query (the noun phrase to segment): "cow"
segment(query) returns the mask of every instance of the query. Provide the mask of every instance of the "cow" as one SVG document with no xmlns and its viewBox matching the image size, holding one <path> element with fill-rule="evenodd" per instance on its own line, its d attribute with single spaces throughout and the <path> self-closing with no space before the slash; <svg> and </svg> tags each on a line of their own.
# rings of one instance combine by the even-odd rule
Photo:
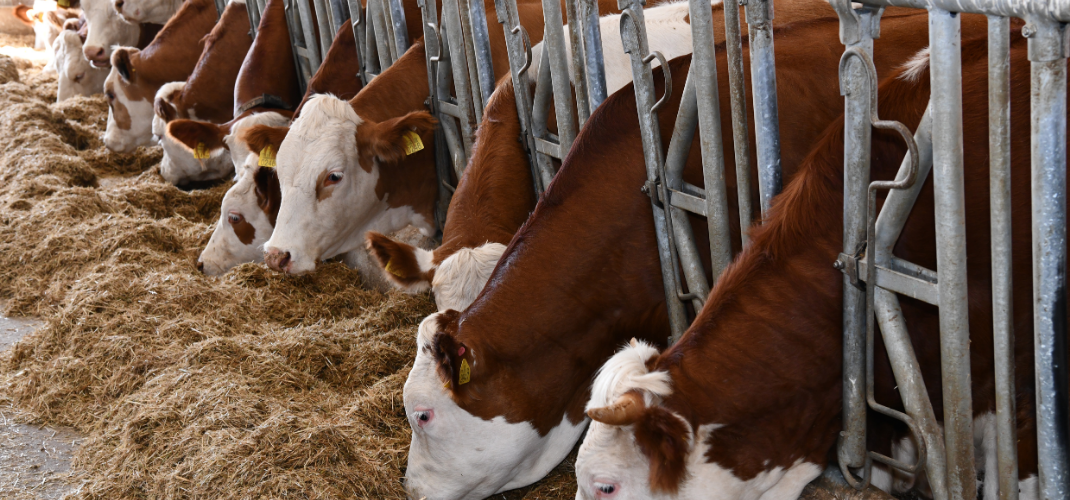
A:
<svg viewBox="0 0 1070 500">
<path fill-rule="evenodd" d="M 83 52 L 87 60 L 96 67 L 106 67 L 110 65 L 113 48 L 117 46 L 134 46 L 144 49 L 161 29 L 161 25 L 150 23 L 132 25 L 123 21 L 112 7 L 109 0 L 86 0 L 81 3 L 87 26 L 87 33 L 83 45 Z"/>
<path fill-rule="evenodd" d="M 288 124 L 290 116 L 267 110 L 258 113 L 244 112 L 241 118 L 223 126 L 177 120 L 169 128 L 199 131 L 199 135 L 188 135 L 182 144 L 190 155 L 198 141 L 212 136 L 212 127 L 227 128 L 214 133 L 223 138 L 223 147 L 228 150 L 239 180 L 224 196 L 220 218 L 207 245 L 197 261 L 197 268 L 208 275 L 218 275 L 241 263 L 263 261 L 263 245 L 272 232 L 281 197 L 278 187 L 278 178 L 273 168 L 260 165 L 260 153 L 266 145 L 272 145 L 272 152 L 277 152 L 282 136 L 276 135 L 278 142 L 271 142 L 272 135 L 266 135 L 251 145 L 245 131 L 256 125 L 282 127 Z M 361 89 L 361 80 L 355 76 L 358 70 L 353 33 L 346 25 L 337 35 L 320 68 L 309 83 L 303 103 L 315 92 L 331 92 L 337 95 L 354 95 Z M 261 73 L 266 74 L 283 74 L 281 68 L 266 66 L 265 62 L 279 60 L 272 52 L 257 50 L 267 28 L 263 21 L 259 35 L 249 59 L 264 58 L 264 62 L 247 61 L 250 70 L 241 74 L 249 76 L 249 84 L 239 78 L 239 92 L 244 86 L 273 79 L 255 77 Z M 283 29 L 276 43 L 290 45 L 286 33 Z M 291 85 L 295 90 L 297 86 L 295 73 L 291 70 L 287 74 L 294 80 Z M 283 20 L 281 7 L 277 13 L 279 20 Z M 259 95 L 275 95 L 273 90 Z M 255 74 L 252 68 L 261 68 Z"/>
<path fill-rule="evenodd" d="M 404 407 L 413 431 L 405 485 L 411 498 L 478 498 L 536 481 L 566 456 L 586 426 L 585 407 L 595 370 L 631 337 L 663 345 L 669 330 L 649 198 L 640 191 L 647 180 L 633 89 L 626 87 L 608 98 L 590 119 L 534 211 L 509 244 L 483 290 L 465 311 L 446 310 L 426 318 L 419 328 L 416 359 L 404 388 Z M 782 160 L 788 178 L 822 131 L 842 113 L 837 70 L 841 52 L 837 18 L 801 22 L 775 28 Z M 922 13 L 888 16 L 873 61 L 881 75 L 909 58 L 926 45 L 927 17 Z M 729 195 L 729 222 L 734 250 L 741 248 L 735 200 L 734 160 L 726 156 L 724 173 Z M 728 111 L 727 61 L 723 50 L 717 50 L 720 110 Z M 702 186 L 698 141 L 693 141 L 684 180 Z M 669 63 L 674 81 L 685 81 L 690 60 L 686 56 Z M 987 30 L 984 16 L 962 16 L 963 33 Z M 693 220 L 698 248 L 709 248 L 705 221 Z M 659 115 L 675 117 L 681 97 L 673 92 Z M 660 120 L 661 137 L 671 137 L 673 121 Z M 664 93 L 660 68 L 653 77 L 658 96 Z M 722 131 L 731 130 L 730 113 L 721 112 Z M 731 134 L 725 133 L 725 151 L 732 151 Z"/>
<path fill-rule="evenodd" d="M 218 179 L 233 174 L 233 164 L 225 155 L 215 158 L 199 158 L 196 151 L 190 152 L 166 137 L 166 124 L 174 119 L 182 118 L 221 123 L 233 119 L 235 81 L 252 43 L 249 33 L 249 22 L 245 3 L 236 1 L 228 4 L 220 20 L 205 39 L 203 52 L 193 72 L 187 81 L 166 83 L 156 93 L 152 126 L 153 135 L 162 139 L 164 153 L 159 170 L 164 179 L 176 185 L 184 184 L 190 181 L 202 181 Z"/>
<path fill-rule="evenodd" d="M 88 96 L 101 93 L 109 70 L 93 67 L 82 55 L 82 39 L 76 31 L 70 30 L 64 30 L 58 36 L 53 44 L 54 58 L 56 64 L 58 89 L 57 94 L 57 102 L 61 102 L 77 95 Z"/>
<path fill-rule="evenodd" d="M 432 252 L 410 246 L 374 232 L 367 233 L 367 246 L 389 281 L 410 294 L 432 288 L 439 310 L 453 309 L 463 310 L 481 290 L 506 245 L 535 206 L 530 171 L 525 167 L 527 160 L 521 143 L 515 140 L 519 135 L 513 90 L 499 88 L 484 114 L 468 167 L 452 198 L 443 232 L 443 244 Z M 676 2 L 645 9 L 644 15 L 652 50 L 658 50 L 668 59 L 691 53 L 692 44 L 687 2 Z M 631 82 L 630 58 L 623 50 L 619 32 L 620 14 L 611 14 L 600 18 L 607 83 L 607 93 L 611 94 Z M 827 4 L 821 0 L 798 0 L 778 5 L 777 23 L 784 23 L 829 15 Z M 724 42 L 723 5 L 717 1 L 713 5 L 715 43 Z M 540 43 L 533 48 L 534 61 L 543 48 Z"/>
<path fill-rule="evenodd" d="M 265 248 L 265 262 L 275 270 L 298 274 L 314 270 L 316 261 L 342 254 L 350 254 L 366 278 L 381 275 L 362 247 L 365 231 L 392 232 L 411 224 L 428 237 L 433 231 L 433 209 L 438 183 L 434 168 L 434 151 L 425 145 L 423 136 L 433 124 L 428 115 L 411 115 L 423 108 L 428 92 L 423 44 L 416 44 L 349 102 L 327 96 L 313 97 L 293 125 L 279 152 L 279 174 L 283 199 L 276 228 Z M 518 5 L 520 21 L 537 44 L 543 31 L 541 3 L 525 2 Z M 508 68 L 502 27 L 492 22 L 489 27 L 495 78 L 503 76 Z M 377 145 L 380 129 L 398 132 L 392 145 Z M 615 8 L 615 2 L 603 0 L 605 10 Z M 490 18 L 495 5 L 488 1 L 486 7 Z M 392 148 L 396 154 L 367 148 Z M 318 214 L 314 223 L 308 219 L 313 213 Z M 379 168 L 389 163 L 397 163 L 387 168 Z"/>
<path fill-rule="evenodd" d="M 593 422 L 577 459 L 578 499 L 651 497 L 706 498 L 711 490 L 734 497 L 793 498 L 825 467 L 841 427 L 842 275 L 830 265 L 842 250 L 843 164 L 843 125 L 841 120 L 829 128 L 783 193 L 777 197 L 764 225 L 753 229 L 751 243 L 722 275 L 697 318 L 678 343 L 659 354 L 655 347 L 636 341 L 608 361 L 595 380 L 588 412 Z M 964 175 L 967 267 L 974 432 L 980 439 L 978 469 L 985 471 L 984 499 L 998 499 L 994 441 L 994 412 L 989 191 L 987 39 L 962 41 L 962 98 Z M 1011 86 L 1013 308 L 1015 373 L 1020 498 L 1037 499 L 1037 468 L 1033 358 L 1033 326 L 1030 219 L 1030 93 L 1028 85 Z M 886 78 L 879 87 L 881 119 L 900 121 L 912 128 L 918 124 L 931 96 L 927 53 L 922 53 L 916 64 Z M 937 308 L 903 297 L 902 313 L 937 416 L 943 415 L 940 378 L 939 322 Z M 896 256 L 932 269 L 936 263 L 934 200 L 930 176 L 895 247 Z M 906 149 L 898 135 L 873 132 L 872 174 L 875 179 L 894 179 Z M 901 408 L 890 366 L 878 346 L 874 377 L 876 400 Z M 1029 80 L 1027 45 L 1016 28 L 1012 33 L 1011 82 Z M 871 432 L 905 438 L 905 428 L 875 413 L 870 415 Z"/>
<path fill-rule="evenodd" d="M 47 50 L 51 48 L 54 41 L 62 30 L 67 19 L 78 17 L 80 12 L 75 8 L 66 8 L 57 6 L 56 2 L 47 0 L 36 0 L 32 7 L 25 5 L 16 5 L 12 12 L 15 17 L 24 24 L 33 28 L 35 36 L 34 50 Z"/>
<path fill-rule="evenodd" d="M 165 24 L 178 12 L 184 0 L 111 0 L 112 7 L 122 19 L 131 24 L 146 23 Z"/>
<path fill-rule="evenodd" d="M 152 134 L 153 100 L 160 87 L 167 83 L 186 80 L 196 65 L 204 46 L 204 39 L 216 24 L 217 16 L 214 0 L 188 0 L 151 43 L 143 50 L 127 47 L 116 48 L 111 58 L 112 68 L 105 82 L 105 93 L 109 107 L 108 121 L 104 137 L 105 147 L 116 152 L 129 152 L 140 146 L 153 145 Z M 90 23 L 90 38 L 93 29 Z"/>
</svg>

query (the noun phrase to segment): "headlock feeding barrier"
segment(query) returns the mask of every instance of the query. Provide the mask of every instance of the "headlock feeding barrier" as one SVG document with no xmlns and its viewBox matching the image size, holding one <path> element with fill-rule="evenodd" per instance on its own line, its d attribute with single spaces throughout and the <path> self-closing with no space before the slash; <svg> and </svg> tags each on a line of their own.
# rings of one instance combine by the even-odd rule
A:
<svg viewBox="0 0 1070 500">
<path fill-rule="evenodd" d="M 989 122 L 993 323 L 999 499 L 1016 500 L 1019 492 L 1011 299 L 1010 124 L 1010 17 L 1024 19 L 1031 70 L 1032 252 L 1036 401 L 1040 494 L 1044 499 L 1070 499 L 1066 298 L 1066 76 L 1069 45 L 1070 0 L 829 0 L 840 20 L 840 37 L 845 49 L 838 69 L 845 106 L 843 252 L 832 265 L 843 272 L 843 429 L 836 453 L 847 482 L 861 489 L 870 482 L 873 461 L 914 474 L 925 473 L 935 499 L 976 499 L 976 484 L 966 272 L 960 13 L 986 14 L 989 22 Z M 709 0 L 689 0 L 694 52 L 672 136 L 666 148 L 660 135 L 658 110 L 674 89 L 664 56 L 649 47 L 641 0 L 619 0 L 622 43 L 631 61 L 647 177 L 643 191 L 650 196 L 673 342 L 688 328 L 690 311 L 700 310 L 712 286 L 706 276 L 719 276 L 732 255 L 712 16 Z M 559 0 L 543 0 L 544 48 L 535 62 L 530 36 L 522 26 L 516 0 L 494 0 L 497 19 L 503 28 L 524 145 L 528 151 L 536 192 L 543 193 L 584 123 L 607 95 L 596 1 L 565 0 L 566 28 Z M 495 85 L 486 7 L 480 0 L 420 0 L 430 92 L 428 106 L 441 123 L 435 136 L 440 195 L 436 218 L 441 228 L 455 181 L 461 177 L 471 152 L 473 136 Z M 408 49 L 402 0 L 369 0 L 365 11 L 358 1 L 292 0 L 286 4 L 291 35 L 305 84 L 319 66 L 336 30 L 350 15 L 362 66 L 360 77 L 366 84 Z M 931 97 L 919 126 L 912 134 L 902 123 L 880 120 L 873 53 L 883 11 L 887 5 L 929 10 Z M 772 0 L 744 0 L 748 34 L 760 212 L 765 215 L 781 184 Z M 744 245 L 751 222 L 749 142 L 739 10 L 725 7 L 725 31 L 739 216 Z M 900 309 L 898 293 L 939 307 L 944 416 L 938 423 Z M 937 272 L 894 256 L 893 249 L 930 171 L 935 180 Z M 871 410 L 899 420 L 910 429 L 917 449 L 912 465 L 866 449 L 867 412 Z M 897 131 L 909 149 L 894 181 L 869 181 L 872 128 Z M 879 327 L 905 411 L 900 412 L 875 401 L 873 378 L 875 330 Z M 697 130 L 702 158 L 703 188 L 684 182 L 682 173 Z M 705 269 L 688 214 L 705 217 L 710 237 L 711 269 Z M 662 65 L 665 95 L 656 97 L 652 61 Z M 254 32 L 265 2 L 250 0 L 249 13 Z M 880 191 L 889 191 L 879 214 L 875 202 Z M 556 117 L 556 134 L 549 130 L 550 102 Z"/>
</svg>

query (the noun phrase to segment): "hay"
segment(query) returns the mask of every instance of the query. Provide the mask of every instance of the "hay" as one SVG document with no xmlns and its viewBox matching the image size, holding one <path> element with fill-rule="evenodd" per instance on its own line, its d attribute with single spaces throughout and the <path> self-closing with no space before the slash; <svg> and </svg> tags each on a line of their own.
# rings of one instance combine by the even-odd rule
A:
<svg viewBox="0 0 1070 500">
<path fill-rule="evenodd" d="M 79 98 L 56 105 L 54 77 L 35 76 L 0 86 L 0 298 L 7 302 L 6 314 L 40 316 L 46 324 L 0 358 L 0 397 L 33 414 L 37 422 L 75 427 L 89 436 L 77 453 L 74 468 L 82 482 L 77 498 L 178 497 L 268 498 L 400 498 L 410 432 L 402 405 L 402 387 L 414 357 L 417 323 L 434 309 L 429 297 L 361 290 L 359 274 L 337 262 L 324 264 L 313 274 L 297 278 L 280 276 L 259 265 L 246 264 L 217 279 L 198 274 L 193 263 L 209 236 L 228 182 L 188 193 L 164 182 L 158 173 L 159 148 L 140 149 L 129 155 L 108 154 L 100 143 L 108 110 L 102 97 Z M 542 482 L 498 498 L 574 498 L 573 455 Z"/>
</svg>

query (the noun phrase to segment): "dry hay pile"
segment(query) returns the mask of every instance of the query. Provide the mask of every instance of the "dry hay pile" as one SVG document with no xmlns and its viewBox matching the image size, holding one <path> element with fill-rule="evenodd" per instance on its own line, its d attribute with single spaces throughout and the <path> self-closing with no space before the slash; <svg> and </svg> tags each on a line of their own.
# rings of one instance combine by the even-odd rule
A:
<svg viewBox="0 0 1070 500">
<path fill-rule="evenodd" d="M 228 183 L 186 193 L 164 182 L 158 173 L 159 148 L 144 149 L 125 155 L 108 153 L 101 143 L 108 107 L 100 95 L 54 104 L 56 85 L 51 77 L 24 75 L 22 82 L 0 84 L 0 300 L 7 302 L 6 314 L 40 316 L 46 324 L 0 358 L 0 397 L 32 413 L 40 423 L 74 426 L 88 435 L 73 464 L 82 481 L 79 498 L 184 497 L 265 498 L 400 498 L 410 432 L 404 413 L 401 390 L 415 354 L 416 326 L 434 307 L 428 297 L 361 290 L 359 274 L 338 263 L 324 264 L 314 274 L 297 278 L 280 276 L 259 265 L 246 264 L 217 279 L 198 274 L 193 263 L 209 237 Z M 573 498 L 575 491 L 570 459 L 539 485 L 507 495 L 511 498 Z"/>
</svg>

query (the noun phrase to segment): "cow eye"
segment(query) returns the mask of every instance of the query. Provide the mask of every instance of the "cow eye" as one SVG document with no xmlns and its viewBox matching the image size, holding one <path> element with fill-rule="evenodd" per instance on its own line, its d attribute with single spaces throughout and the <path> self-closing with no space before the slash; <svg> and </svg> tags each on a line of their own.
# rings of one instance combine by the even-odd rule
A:
<svg viewBox="0 0 1070 500">
<path fill-rule="evenodd" d="M 427 425 L 434 417 L 434 409 L 425 409 L 423 410 L 418 410 L 414 411 L 414 416 L 417 422 L 417 425 L 421 428 Z"/>
<path fill-rule="evenodd" d="M 73 77 L 73 79 L 75 82 L 79 82 L 84 78 L 85 74 L 85 72 L 82 72 Z"/>
<path fill-rule="evenodd" d="M 105 92 L 105 95 L 108 100 L 109 101 L 113 101 L 115 98 L 115 93 L 110 90 L 109 90 Z"/>
<path fill-rule="evenodd" d="M 236 213 L 229 213 L 227 218 L 229 223 L 233 224 L 237 224 L 241 222 L 243 218 L 244 217 L 240 214 Z"/>
<path fill-rule="evenodd" d="M 323 185 L 327 186 L 339 183 L 342 179 L 344 175 L 340 172 L 336 171 L 330 173 L 326 178 Z"/>
</svg>

